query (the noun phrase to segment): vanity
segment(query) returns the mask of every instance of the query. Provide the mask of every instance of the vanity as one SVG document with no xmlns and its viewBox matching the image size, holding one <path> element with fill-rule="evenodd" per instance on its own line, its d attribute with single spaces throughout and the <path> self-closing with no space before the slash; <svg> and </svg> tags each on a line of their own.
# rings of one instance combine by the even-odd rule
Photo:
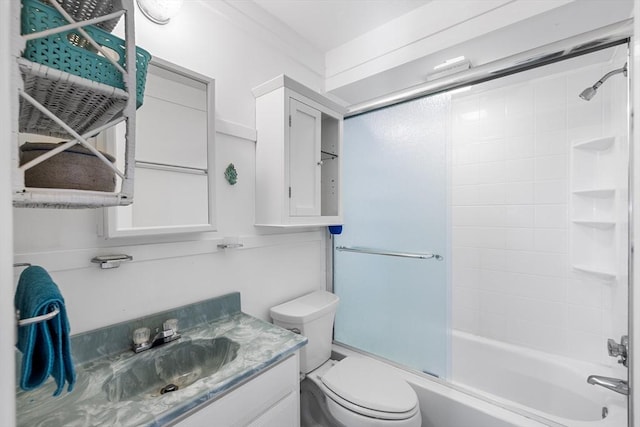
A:
<svg viewBox="0 0 640 427">
<path fill-rule="evenodd" d="M 299 349 L 307 343 L 306 338 L 243 313 L 240 308 L 240 293 L 233 293 L 78 335 L 72 337 L 72 350 L 77 373 L 77 381 L 72 392 L 53 397 L 54 383 L 51 379 L 43 386 L 33 391 L 18 391 L 16 397 L 17 425 L 30 427 L 55 425 L 74 426 L 102 425 L 119 426 L 178 426 L 182 427 L 223 426 L 299 426 Z M 178 319 L 179 339 L 136 354 L 131 348 L 131 337 L 134 330 L 142 327 L 159 328 L 166 319 Z"/>
</svg>

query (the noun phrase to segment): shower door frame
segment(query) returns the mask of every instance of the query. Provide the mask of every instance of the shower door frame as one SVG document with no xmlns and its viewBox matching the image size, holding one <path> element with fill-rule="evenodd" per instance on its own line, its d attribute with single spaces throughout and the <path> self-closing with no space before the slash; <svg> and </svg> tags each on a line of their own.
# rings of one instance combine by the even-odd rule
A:
<svg viewBox="0 0 640 427">
<path fill-rule="evenodd" d="M 627 106 L 628 142 L 628 246 L 627 250 L 628 264 L 628 318 L 627 333 L 630 338 L 628 359 L 629 363 L 627 377 L 630 389 L 627 401 L 628 427 L 640 427 L 640 420 L 635 424 L 635 418 L 640 416 L 640 410 L 637 415 L 633 409 L 633 402 L 640 399 L 640 394 L 635 391 L 634 377 L 637 376 L 635 362 L 635 349 L 640 348 L 640 344 L 634 346 L 634 310 L 635 306 L 633 252 L 634 212 L 634 140 L 632 107 L 634 103 L 633 94 L 633 77 L 635 71 L 633 54 L 634 42 L 633 36 L 634 22 L 632 18 L 571 37 L 458 73 L 454 75 L 416 86 L 348 107 L 344 119 L 396 104 L 492 80 L 531 69 L 536 68 L 623 44 L 628 44 L 629 54 L 629 68 Z M 335 249 L 335 239 L 329 234 L 328 240 L 332 243 L 326 245 L 327 275 L 327 289 L 333 292 L 333 257 Z M 446 381 L 429 377 L 434 381 L 450 386 Z M 341 345 L 360 353 L 360 350 L 340 343 Z M 396 366 L 407 369 L 395 363 L 390 363 Z"/>
</svg>

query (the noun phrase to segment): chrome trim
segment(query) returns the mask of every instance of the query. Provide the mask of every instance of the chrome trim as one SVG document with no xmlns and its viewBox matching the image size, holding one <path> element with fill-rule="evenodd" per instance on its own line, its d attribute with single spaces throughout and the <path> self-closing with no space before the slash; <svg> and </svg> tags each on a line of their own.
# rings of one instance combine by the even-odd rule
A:
<svg viewBox="0 0 640 427">
<path fill-rule="evenodd" d="M 148 169 L 161 170 L 166 171 L 186 173 L 201 175 L 207 175 L 208 171 L 207 169 L 191 167 L 172 165 L 163 163 L 143 161 L 136 160 L 136 167 Z"/>
<path fill-rule="evenodd" d="M 339 251 L 361 253 L 378 255 L 400 257 L 410 258 L 417 259 L 430 259 L 434 258 L 439 261 L 443 260 L 442 256 L 438 254 L 426 253 L 418 253 L 400 252 L 369 248 L 361 247 L 353 247 L 337 246 L 335 249 Z"/>
<path fill-rule="evenodd" d="M 520 53 L 429 82 L 421 84 L 348 107 L 345 118 L 365 113 L 370 111 L 421 97 L 491 80 L 564 60 L 624 43 L 628 41 L 633 31 L 633 18 L 622 21 Z"/>
</svg>

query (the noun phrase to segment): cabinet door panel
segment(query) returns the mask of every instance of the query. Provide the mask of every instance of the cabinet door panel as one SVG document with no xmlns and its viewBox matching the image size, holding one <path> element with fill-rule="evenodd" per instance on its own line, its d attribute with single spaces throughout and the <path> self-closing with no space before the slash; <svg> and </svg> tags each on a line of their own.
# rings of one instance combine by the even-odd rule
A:
<svg viewBox="0 0 640 427">
<path fill-rule="evenodd" d="M 290 206 L 290 216 L 318 216 L 321 212 L 320 196 L 321 180 L 320 152 L 321 148 L 321 112 L 294 99 L 290 99 L 290 112 L 291 120 L 289 140 L 289 161 L 290 179 L 289 184 L 291 189 Z"/>
<path fill-rule="evenodd" d="M 262 415 L 250 423 L 247 427 L 296 427 L 300 426 L 298 408 L 299 400 L 295 394 L 299 391 L 292 391 L 288 396 L 284 398 Z"/>
</svg>

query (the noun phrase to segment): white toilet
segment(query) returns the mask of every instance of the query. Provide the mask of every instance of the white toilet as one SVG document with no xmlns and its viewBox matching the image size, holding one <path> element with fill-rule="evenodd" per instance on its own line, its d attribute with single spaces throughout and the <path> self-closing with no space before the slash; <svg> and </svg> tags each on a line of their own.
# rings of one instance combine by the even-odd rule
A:
<svg viewBox="0 0 640 427">
<path fill-rule="evenodd" d="M 307 393 L 307 397 L 316 400 L 313 404 L 328 415 L 332 424 L 348 427 L 421 427 L 421 417 L 416 393 L 408 384 L 391 369 L 383 364 L 369 359 L 350 356 L 338 361 L 330 360 L 333 324 L 339 299 L 336 295 L 323 291 L 317 291 L 271 308 L 270 313 L 274 324 L 302 334 L 308 338 L 308 344 L 301 350 L 300 369 L 314 384 L 319 392 Z M 301 398 L 305 400 L 305 392 Z"/>
</svg>

